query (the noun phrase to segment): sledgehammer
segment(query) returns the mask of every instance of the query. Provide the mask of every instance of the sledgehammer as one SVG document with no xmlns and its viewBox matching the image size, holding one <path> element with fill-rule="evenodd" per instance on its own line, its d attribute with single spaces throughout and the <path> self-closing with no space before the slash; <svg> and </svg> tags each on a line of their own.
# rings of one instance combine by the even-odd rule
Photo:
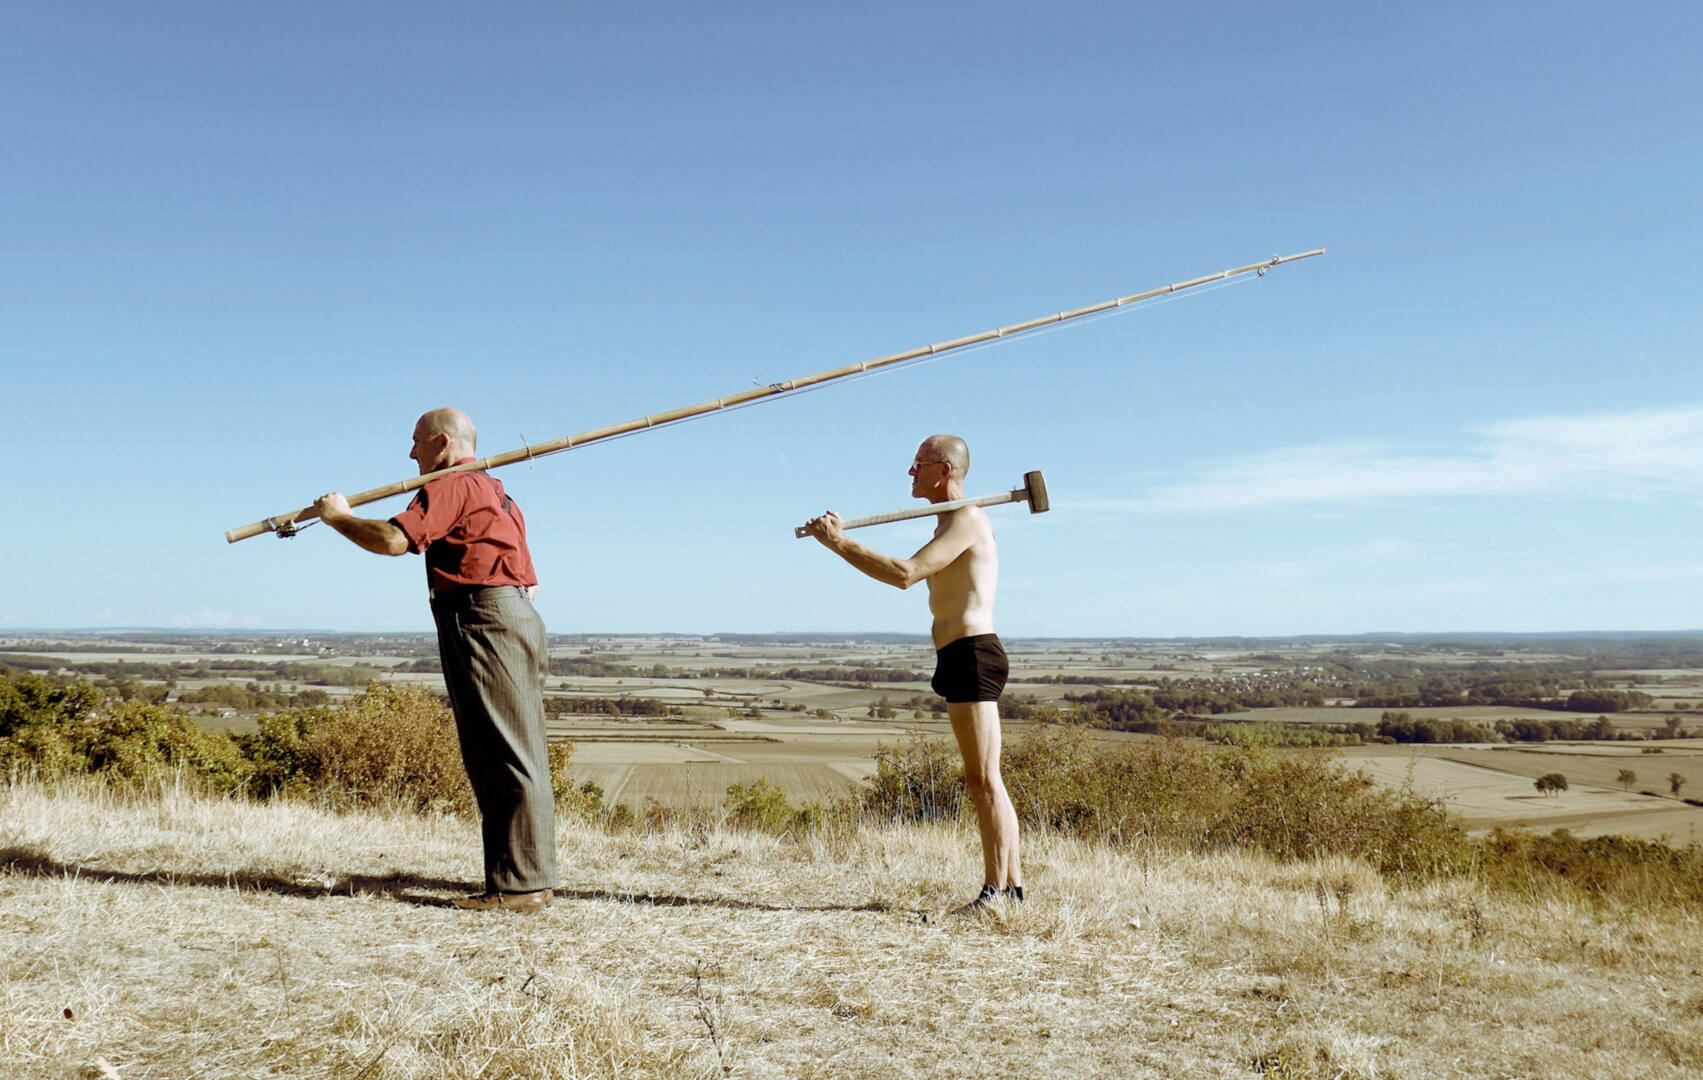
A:
<svg viewBox="0 0 1703 1080">
<path fill-rule="evenodd" d="M 1032 514 L 1046 512 L 1050 507 L 1046 486 L 1040 470 L 1025 473 L 1022 487 L 1003 493 L 951 501 L 851 519 L 842 520 L 840 527 L 844 530 L 945 513 L 967 506 L 989 506 L 1012 502 L 1026 502 Z M 805 526 L 795 527 L 795 537 L 802 538 L 808 534 Z"/>
</svg>

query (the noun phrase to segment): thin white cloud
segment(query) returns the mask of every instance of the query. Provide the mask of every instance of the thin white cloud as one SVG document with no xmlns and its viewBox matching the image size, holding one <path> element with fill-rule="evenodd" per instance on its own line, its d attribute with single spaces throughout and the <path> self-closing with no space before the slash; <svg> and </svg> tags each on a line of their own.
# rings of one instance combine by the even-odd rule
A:
<svg viewBox="0 0 1703 1080">
<path fill-rule="evenodd" d="M 1412 557 L 1420 552 L 1419 546 L 1407 540 L 1386 537 L 1373 541 L 1362 548 L 1358 553 L 1361 557 L 1376 560 L 1385 560 Z"/>
<path fill-rule="evenodd" d="M 203 608 L 190 615 L 173 617 L 166 625 L 174 628 L 189 629 L 252 629 L 261 627 L 261 621 L 257 616 L 245 614 L 235 614 L 228 612 Z"/>
<path fill-rule="evenodd" d="M 1337 442 L 1285 448 L 1241 459 L 1202 462 L 1192 475 L 1163 484 L 1138 499 L 1084 502 L 1083 507 L 1146 513 L 1208 512 L 1288 505 L 1350 504 L 1373 499 L 1524 494 L 1579 494 L 1602 498 L 1652 495 L 1679 489 L 1703 491 L 1703 406 L 1679 409 L 1517 419 L 1463 431 L 1456 453 L 1425 454 L 1384 441 Z"/>
</svg>

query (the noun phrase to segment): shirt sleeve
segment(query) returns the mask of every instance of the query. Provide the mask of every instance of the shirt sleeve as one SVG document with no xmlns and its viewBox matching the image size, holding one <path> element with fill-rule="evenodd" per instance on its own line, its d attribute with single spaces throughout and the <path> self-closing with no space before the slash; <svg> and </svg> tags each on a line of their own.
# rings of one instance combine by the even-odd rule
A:
<svg viewBox="0 0 1703 1080">
<path fill-rule="evenodd" d="M 404 511 L 390 519 L 405 535 L 413 552 L 422 553 L 435 541 L 449 534 L 460 519 L 465 499 L 465 492 L 461 485 L 444 482 L 450 478 L 429 483 L 420 489 L 414 499 Z"/>
</svg>

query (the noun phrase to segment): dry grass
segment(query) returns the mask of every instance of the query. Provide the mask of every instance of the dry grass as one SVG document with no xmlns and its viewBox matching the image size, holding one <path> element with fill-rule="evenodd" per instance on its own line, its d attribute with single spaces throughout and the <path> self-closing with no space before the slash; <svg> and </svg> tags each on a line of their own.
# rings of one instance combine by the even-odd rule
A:
<svg viewBox="0 0 1703 1080">
<path fill-rule="evenodd" d="M 362 1078 L 1069 1076 L 1100 1077 L 1688 1077 L 1703 1069 L 1703 916 L 1517 902 L 1459 881 L 1398 893 L 1366 865 L 1345 861 L 1282 864 L 1253 855 L 1177 856 L 1032 834 L 1026 851 L 1031 903 L 990 922 L 940 916 L 970 894 L 980 863 L 973 835 L 956 825 L 892 828 L 833 826 L 799 840 L 704 826 L 619 834 L 563 825 L 564 898 L 540 916 L 468 915 L 441 906 L 475 875 L 478 842 L 470 824 L 452 817 L 335 813 L 307 806 L 223 801 L 169 786 L 124 795 L 84 781 L 0 790 L 0 1073 L 12 1078 L 299 1077 Z"/>
</svg>

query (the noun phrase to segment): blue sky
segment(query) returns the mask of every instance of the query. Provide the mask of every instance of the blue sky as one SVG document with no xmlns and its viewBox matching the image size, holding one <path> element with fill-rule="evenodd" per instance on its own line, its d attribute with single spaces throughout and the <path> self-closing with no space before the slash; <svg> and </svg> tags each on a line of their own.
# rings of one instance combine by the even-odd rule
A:
<svg viewBox="0 0 1703 1080">
<path fill-rule="evenodd" d="M 1703 626 L 1703 371 L 1700 367 L 1703 17 L 1689 4 L 1194 5 L 1006 4 L 46 4 L 8 5 L 0 61 L 7 166 L 0 170 L 0 376 L 17 460 L 5 483 L 0 629 L 118 626 L 427 629 L 420 562 L 369 556 L 323 528 L 226 545 L 224 529 L 410 475 L 408 431 L 422 410 L 453 403 L 473 415 L 488 454 L 1316 246 L 1330 252 L 1241 284 L 499 471 L 527 513 L 552 631 L 926 630 L 926 600 L 869 581 L 790 529 L 828 506 L 852 516 L 907 506 L 906 464 L 922 435 L 953 430 L 972 446 L 971 494 L 1003 490 L 1044 469 L 1054 510 L 995 509 L 1004 569 L 997 623 L 1006 635 L 1146 636 L 1472 630 L 1676 629 Z M 929 532 L 917 521 L 860 533 L 874 546 L 908 554 Z"/>
</svg>

